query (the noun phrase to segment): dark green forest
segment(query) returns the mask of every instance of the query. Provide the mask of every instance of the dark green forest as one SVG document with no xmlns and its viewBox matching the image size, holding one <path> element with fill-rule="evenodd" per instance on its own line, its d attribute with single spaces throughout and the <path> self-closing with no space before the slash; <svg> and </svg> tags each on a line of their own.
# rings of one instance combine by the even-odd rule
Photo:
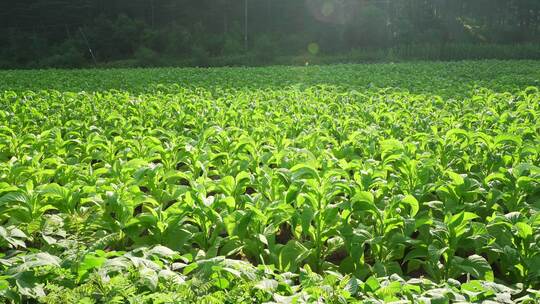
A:
<svg viewBox="0 0 540 304">
<path fill-rule="evenodd" d="M 230 0 L 6 0 L 0 2 L 0 68 L 152 66 L 207 66 L 240 65 L 295 64 L 353 61 L 450 60 L 485 58 L 514 59 L 524 58 L 540 59 L 540 0 Z"/>
</svg>

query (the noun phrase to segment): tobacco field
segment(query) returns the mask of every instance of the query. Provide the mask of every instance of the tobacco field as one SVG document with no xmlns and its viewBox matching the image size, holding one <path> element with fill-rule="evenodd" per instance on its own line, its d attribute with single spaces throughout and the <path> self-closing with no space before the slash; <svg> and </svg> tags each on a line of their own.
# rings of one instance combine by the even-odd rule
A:
<svg viewBox="0 0 540 304">
<path fill-rule="evenodd" d="M 450 63 L 418 63 L 256 68 L 0 71 L 0 303 L 512 303 L 539 303 L 540 297 L 540 65 L 538 61 L 470 61 Z"/>
</svg>

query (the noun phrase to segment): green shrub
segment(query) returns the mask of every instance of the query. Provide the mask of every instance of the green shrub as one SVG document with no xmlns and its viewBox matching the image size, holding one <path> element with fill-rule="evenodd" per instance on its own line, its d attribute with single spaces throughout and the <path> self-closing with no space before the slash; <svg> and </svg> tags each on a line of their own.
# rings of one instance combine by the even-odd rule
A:
<svg viewBox="0 0 540 304">
<path fill-rule="evenodd" d="M 191 61 L 193 65 L 193 66 L 202 67 L 208 67 L 210 62 L 210 56 L 207 50 L 203 47 L 199 45 L 195 45 L 191 50 Z"/>
<path fill-rule="evenodd" d="M 163 62 L 158 53 L 151 49 L 146 47 L 139 47 L 135 53 L 134 57 L 136 61 L 138 66 L 145 67 L 160 66 L 164 63 Z"/>
<path fill-rule="evenodd" d="M 276 51 L 276 45 L 269 35 L 261 35 L 256 37 L 255 41 L 254 52 L 257 60 L 257 64 L 266 65 L 272 64 L 277 52 Z"/>
</svg>

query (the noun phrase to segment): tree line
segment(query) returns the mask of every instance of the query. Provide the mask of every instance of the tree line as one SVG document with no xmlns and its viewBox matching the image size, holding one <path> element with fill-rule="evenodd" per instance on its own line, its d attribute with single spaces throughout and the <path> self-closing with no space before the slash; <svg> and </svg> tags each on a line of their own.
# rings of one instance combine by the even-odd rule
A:
<svg viewBox="0 0 540 304">
<path fill-rule="evenodd" d="M 485 45 L 503 45 L 540 44 L 540 1 L 536 0 L 128 0 L 7 0 L 0 3 L 0 67 L 75 67 L 109 63 L 149 65 L 175 64 L 183 65 L 242 64 L 260 64 L 276 62 L 276 58 L 287 56 L 336 56 L 362 50 L 401 50 L 408 49 L 410 53 L 418 53 L 425 49 L 437 51 L 436 59 L 445 59 L 444 50 L 460 45 L 480 46 Z M 523 56 L 536 56 L 535 48 L 530 48 Z"/>
</svg>

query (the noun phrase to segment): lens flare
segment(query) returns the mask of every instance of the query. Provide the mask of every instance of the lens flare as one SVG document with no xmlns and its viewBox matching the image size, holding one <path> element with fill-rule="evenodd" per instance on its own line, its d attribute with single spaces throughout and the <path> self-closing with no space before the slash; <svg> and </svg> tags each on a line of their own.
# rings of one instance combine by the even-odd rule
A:
<svg viewBox="0 0 540 304">
<path fill-rule="evenodd" d="M 313 16 L 318 20 L 325 23 L 340 24 L 346 24 L 352 21 L 356 13 L 359 11 L 363 1 L 355 0 L 305 0 L 305 4 L 308 9 Z"/>
<path fill-rule="evenodd" d="M 312 55 L 316 55 L 319 51 L 319 45 L 317 43 L 313 42 L 308 45 L 308 52 Z"/>
<path fill-rule="evenodd" d="M 323 3 L 321 10 L 321 14 L 326 17 L 328 17 L 334 13 L 334 7 L 335 9 L 334 3 L 330 1 L 327 1 Z"/>
</svg>

